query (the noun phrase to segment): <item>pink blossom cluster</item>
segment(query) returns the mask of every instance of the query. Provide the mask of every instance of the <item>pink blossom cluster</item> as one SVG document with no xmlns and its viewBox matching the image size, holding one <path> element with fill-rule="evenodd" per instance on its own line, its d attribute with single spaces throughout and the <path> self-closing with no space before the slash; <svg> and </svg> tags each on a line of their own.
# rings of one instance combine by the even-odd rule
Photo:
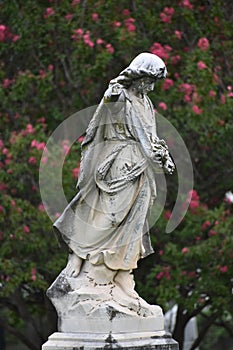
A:
<svg viewBox="0 0 233 350">
<path fill-rule="evenodd" d="M 135 23 L 135 19 L 131 17 L 124 20 L 124 22 L 125 26 L 129 33 L 130 32 L 134 32 L 136 31 L 136 27 L 134 23 Z"/>
<path fill-rule="evenodd" d="M 77 167 L 72 169 L 72 176 L 76 179 L 77 179 L 80 173 L 80 163 L 78 163 Z"/>
<path fill-rule="evenodd" d="M 71 5 L 72 6 L 74 7 L 75 6 L 80 3 L 80 0 L 72 0 Z"/>
<path fill-rule="evenodd" d="M 71 147 L 70 143 L 71 142 L 67 140 L 63 140 L 62 143 L 63 154 L 64 153 L 66 156 L 69 152 Z"/>
<path fill-rule="evenodd" d="M 53 8 L 49 7 L 47 8 L 46 9 L 44 15 L 45 20 L 47 18 L 55 15 L 55 12 Z"/>
<path fill-rule="evenodd" d="M 34 281 L 36 281 L 37 277 L 37 270 L 34 266 L 31 270 L 31 279 Z"/>
<path fill-rule="evenodd" d="M 167 110 L 167 106 L 165 102 L 161 101 L 160 103 L 159 101 L 158 107 L 162 109 L 163 110 Z"/>
<path fill-rule="evenodd" d="M 162 89 L 166 91 L 167 90 L 168 90 L 172 87 L 174 86 L 174 81 L 171 79 L 167 78 L 164 82 L 162 86 Z"/>
<path fill-rule="evenodd" d="M 203 51 L 207 51 L 208 50 L 210 45 L 208 39 L 204 37 L 203 37 L 199 39 L 198 42 L 197 46 Z"/>
<path fill-rule="evenodd" d="M 206 69 L 207 67 L 207 66 L 203 61 L 199 61 L 197 64 L 197 68 L 200 70 Z"/>
<path fill-rule="evenodd" d="M 106 51 L 110 53 L 111 54 L 113 54 L 115 50 L 114 51 L 114 47 L 109 43 L 106 43 L 103 39 L 99 38 L 96 40 L 96 44 L 99 45 L 105 45 Z"/>
<path fill-rule="evenodd" d="M 8 40 L 12 40 L 10 41 L 15 42 L 19 40 L 20 38 L 20 36 L 18 35 L 14 35 L 16 34 L 11 33 L 8 27 L 2 24 L 0 26 L 0 42 L 6 42 Z"/>
<path fill-rule="evenodd" d="M 91 48 L 93 48 L 95 44 L 94 43 L 90 38 L 90 31 L 87 31 L 84 33 L 83 29 L 80 28 L 76 30 L 73 30 L 73 34 L 72 34 L 71 38 L 76 41 L 80 40 L 82 38 L 85 44 Z"/>
<path fill-rule="evenodd" d="M 156 275 L 156 279 L 159 280 L 163 278 L 164 277 L 168 280 L 172 279 L 171 278 L 170 271 L 170 267 L 164 267 L 162 271 L 161 271 Z"/>
<path fill-rule="evenodd" d="M 182 38 L 182 34 L 184 34 L 180 31 L 176 30 L 174 31 L 174 35 L 175 35 L 177 39 L 181 40 Z"/>
<path fill-rule="evenodd" d="M 2 85 L 3 89 L 7 89 L 8 88 L 14 83 L 15 83 L 15 79 L 10 79 L 6 78 L 6 80 L 5 78 Z"/>
<path fill-rule="evenodd" d="M 228 266 L 226 265 L 222 266 L 219 266 L 219 271 L 222 273 L 226 273 L 228 270 Z"/>
<path fill-rule="evenodd" d="M 200 207 L 199 195 L 198 195 L 196 190 L 190 190 L 188 194 L 188 201 L 190 201 L 190 204 L 189 204 L 191 212 L 195 213 L 197 208 Z"/>
<path fill-rule="evenodd" d="M 182 0 L 179 4 L 179 6 L 190 9 L 191 10 L 193 10 L 193 6 L 190 2 L 189 0 Z"/>
<path fill-rule="evenodd" d="M 92 20 L 95 22 L 97 22 L 99 18 L 99 17 L 98 13 L 92 13 Z"/>
<path fill-rule="evenodd" d="M 172 17 L 175 11 L 173 7 L 166 7 L 162 10 L 164 11 L 160 13 L 160 18 L 163 23 L 171 23 L 172 19 Z"/>
<path fill-rule="evenodd" d="M 164 46 L 157 42 L 156 42 L 151 46 L 150 51 L 150 52 L 158 56 L 163 59 L 167 60 L 169 57 L 170 53 L 172 50 L 172 48 L 168 45 L 164 45 Z"/>
<path fill-rule="evenodd" d="M 38 150 L 44 150 L 45 146 L 45 142 L 38 142 L 38 141 L 34 139 L 31 143 L 31 147 L 34 148 L 36 148 Z"/>
<path fill-rule="evenodd" d="M 195 114 L 199 115 L 203 113 L 203 110 L 195 103 L 197 103 L 201 101 L 201 98 L 196 91 L 196 86 L 192 84 L 186 83 L 184 83 L 179 85 L 179 90 L 184 93 L 184 101 L 188 103 L 192 102 L 195 104 L 192 106 L 192 110 Z"/>
<path fill-rule="evenodd" d="M 34 134 L 35 130 L 33 126 L 31 125 L 33 124 L 28 123 L 30 124 L 27 124 L 25 129 L 21 131 L 21 135 L 24 136 L 28 135 L 29 134 Z"/>
</svg>

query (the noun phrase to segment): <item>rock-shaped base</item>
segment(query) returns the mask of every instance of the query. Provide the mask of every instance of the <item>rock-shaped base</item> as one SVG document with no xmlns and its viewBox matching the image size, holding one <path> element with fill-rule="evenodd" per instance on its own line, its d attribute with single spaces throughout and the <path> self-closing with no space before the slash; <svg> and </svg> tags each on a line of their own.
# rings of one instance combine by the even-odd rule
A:
<svg viewBox="0 0 233 350">
<path fill-rule="evenodd" d="M 105 266 L 94 267 L 86 261 L 78 277 L 69 277 L 65 268 L 48 290 L 47 294 L 53 303 L 58 313 L 58 331 L 69 333 L 75 332 L 82 333 L 104 333 L 102 334 L 129 332 L 155 332 L 164 330 L 164 319 L 162 309 L 156 305 L 150 305 L 143 300 L 135 291 L 133 277 L 129 272 L 120 272 L 117 276 L 115 271 L 107 270 Z"/>
<path fill-rule="evenodd" d="M 78 333 L 55 333 L 50 336 L 48 341 L 42 346 L 42 350 L 90 350 L 99 349 L 97 350 L 106 349 L 116 349 L 141 350 L 147 350 L 151 349 L 156 350 L 179 350 L 178 343 L 173 340 L 169 335 L 164 334 L 164 332 L 155 332 L 153 333 L 147 332 L 143 333 L 118 333 L 114 334 L 110 333 L 106 335 L 107 334 L 98 334 L 92 333 L 88 334 Z"/>
</svg>

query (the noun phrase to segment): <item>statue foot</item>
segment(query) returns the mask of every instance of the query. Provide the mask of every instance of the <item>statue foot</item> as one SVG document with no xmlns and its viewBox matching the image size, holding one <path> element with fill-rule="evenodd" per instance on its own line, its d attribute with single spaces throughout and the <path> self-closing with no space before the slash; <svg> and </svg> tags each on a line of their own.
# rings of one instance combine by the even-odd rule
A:
<svg viewBox="0 0 233 350">
<path fill-rule="evenodd" d="M 123 270 L 119 270 L 114 279 L 114 282 L 130 297 L 135 298 L 139 298 L 139 297 L 138 293 L 134 290 L 135 284 L 133 275 L 130 270 L 125 271 Z"/>
<path fill-rule="evenodd" d="M 73 277 L 77 277 L 79 275 L 83 261 L 83 259 L 79 257 L 73 252 L 73 253 L 69 255 L 68 261 L 67 265 L 65 269 L 68 276 Z"/>
</svg>

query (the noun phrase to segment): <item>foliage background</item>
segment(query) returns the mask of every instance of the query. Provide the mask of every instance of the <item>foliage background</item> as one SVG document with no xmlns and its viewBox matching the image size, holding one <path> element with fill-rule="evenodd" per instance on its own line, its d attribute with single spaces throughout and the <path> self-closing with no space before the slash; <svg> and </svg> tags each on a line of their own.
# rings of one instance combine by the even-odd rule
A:
<svg viewBox="0 0 233 350">
<path fill-rule="evenodd" d="M 67 250 L 59 248 L 41 201 L 38 183 L 38 172 L 41 155 L 48 137 L 61 122 L 75 111 L 98 103 L 110 79 L 116 76 L 138 53 L 146 51 L 156 54 L 166 61 L 169 73 L 168 80 L 157 85 L 150 97 L 159 113 L 163 113 L 178 130 L 185 141 L 193 162 L 195 181 L 195 190 L 190 192 L 191 202 L 189 211 L 182 223 L 170 236 L 163 233 L 175 199 L 175 177 L 168 179 L 169 193 L 164 214 L 152 230 L 152 238 L 155 250 L 154 256 L 142 262 L 137 272 L 138 290 L 149 302 L 158 303 L 166 310 L 174 304 L 178 305 L 177 319 L 173 337 L 179 341 L 182 348 L 185 325 L 191 317 L 198 316 L 201 326 L 196 344 L 200 344 L 201 349 L 213 349 L 214 343 L 208 345 L 206 334 L 213 326 L 232 337 L 232 260 L 233 254 L 232 231 L 232 198 L 225 200 L 225 193 L 233 189 L 232 106 L 233 97 L 232 76 L 232 20 L 233 6 L 231 1 L 221 0 L 212 1 L 196 0 L 127 1 L 61 0 L 7 0 L 0 3 L 0 98 L 1 102 L 0 129 L 0 184 L 1 194 L 0 217 L 0 301 L 1 309 L 0 324 L 6 334 L 14 337 L 16 344 L 23 344 L 30 349 L 40 349 L 41 345 L 56 328 L 56 315 L 44 292 L 66 263 Z M 68 200 L 74 195 L 79 168 L 80 140 L 74 144 L 64 166 L 64 187 Z M 67 143 L 61 140 L 61 152 L 67 152 Z"/>
</svg>

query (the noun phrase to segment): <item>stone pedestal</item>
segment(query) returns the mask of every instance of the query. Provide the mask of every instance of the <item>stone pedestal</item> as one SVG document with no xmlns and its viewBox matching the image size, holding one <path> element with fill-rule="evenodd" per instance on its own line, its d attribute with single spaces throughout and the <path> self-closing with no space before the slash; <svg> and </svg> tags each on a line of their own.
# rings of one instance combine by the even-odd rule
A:
<svg viewBox="0 0 233 350">
<path fill-rule="evenodd" d="M 163 332 L 159 332 L 127 333 L 111 333 L 107 334 L 93 333 L 60 333 L 58 332 L 51 335 L 46 343 L 42 346 L 42 350 L 90 350 L 99 349 L 97 350 L 106 349 L 117 349 L 140 350 L 147 350 L 151 349 L 158 350 L 179 350 L 178 343 L 173 340 L 169 335 Z"/>
<path fill-rule="evenodd" d="M 59 332 L 52 334 L 47 342 L 43 345 L 42 350 L 83 350 L 106 349 L 114 349 L 118 348 L 136 350 L 146 349 L 169 350 L 178 350 L 178 345 L 164 330 L 164 318 L 161 307 L 157 305 L 150 305 L 138 295 L 134 288 L 134 283 L 133 276 L 128 272 L 117 272 L 107 269 L 104 265 L 98 266 L 93 266 L 86 261 L 77 277 L 71 277 L 67 272 L 67 268 L 63 270 L 48 290 L 47 294 L 53 303 L 58 313 L 58 328 Z"/>
</svg>

